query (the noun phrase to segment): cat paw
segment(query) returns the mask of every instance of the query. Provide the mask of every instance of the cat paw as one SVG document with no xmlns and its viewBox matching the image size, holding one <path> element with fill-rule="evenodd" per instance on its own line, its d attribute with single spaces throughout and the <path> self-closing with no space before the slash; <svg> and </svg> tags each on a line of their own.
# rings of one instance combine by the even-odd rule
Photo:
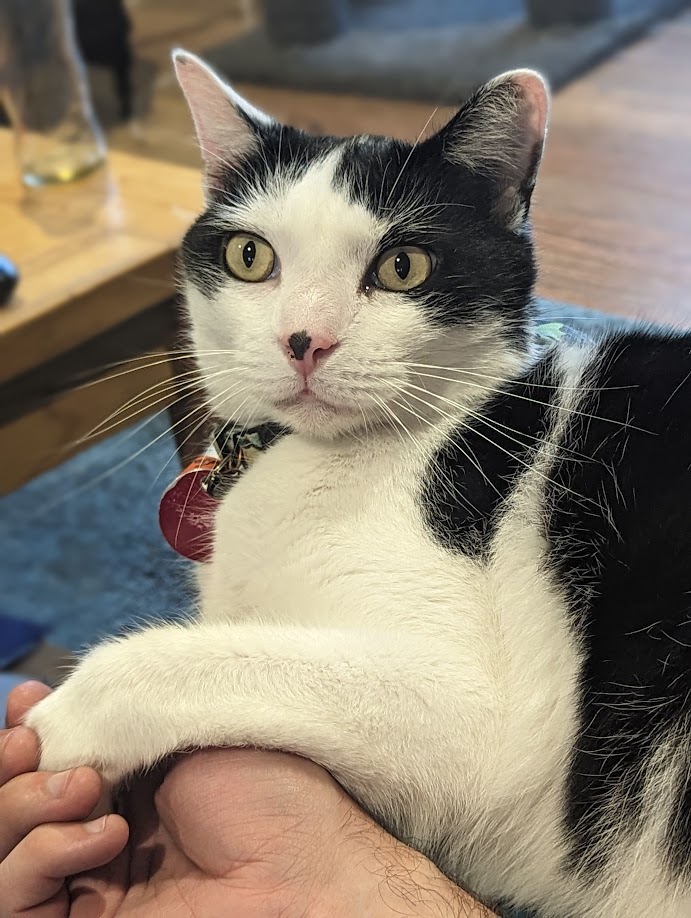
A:
<svg viewBox="0 0 691 918">
<path fill-rule="evenodd" d="M 100 646 L 86 658 L 65 683 L 30 710 L 22 722 L 37 733 L 40 743 L 40 770 L 60 771 L 86 764 L 98 770 L 107 782 L 115 785 L 128 775 L 156 762 L 155 736 L 142 709 L 146 707 L 145 687 L 137 687 L 126 664 L 126 641 Z"/>
</svg>

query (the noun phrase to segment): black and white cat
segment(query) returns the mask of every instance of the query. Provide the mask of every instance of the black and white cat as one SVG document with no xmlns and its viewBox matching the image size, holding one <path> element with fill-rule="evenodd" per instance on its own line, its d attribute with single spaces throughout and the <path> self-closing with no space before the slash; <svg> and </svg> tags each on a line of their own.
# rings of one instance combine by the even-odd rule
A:
<svg viewBox="0 0 691 918">
<path fill-rule="evenodd" d="M 260 457 L 219 506 L 212 562 L 201 566 L 201 608 L 197 623 L 154 627 L 94 649 L 63 687 L 37 706 L 26 720 L 40 735 L 44 768 L 92 764 L 114 781 L 183 747 L 248 744 L 294 751 L 324 765 L 385 827 L 429 856 L 442 870 L 486 898 L 537 908 L 542 918 L 630 918 L 631 914 L 686 918 L 691 915 L 691 542 L 690 337 L 639 329 L 583 346 L 537 347 L 533 331 L 534 257 L 527 220 L 548 114 L 547 88 L 533 71 L 508 72 L 482 88 L 439 133 L 413 146 L 379 137 L 315 138 L 276 123 L 246 103 L 193 56 L 179 51 L 174 60 L 204 151 L 207 208 L 186 236 L 182 258 L 193 339 L 216 415 L 249 425 L 272 420 L 293 431 Z"/>
</svg>

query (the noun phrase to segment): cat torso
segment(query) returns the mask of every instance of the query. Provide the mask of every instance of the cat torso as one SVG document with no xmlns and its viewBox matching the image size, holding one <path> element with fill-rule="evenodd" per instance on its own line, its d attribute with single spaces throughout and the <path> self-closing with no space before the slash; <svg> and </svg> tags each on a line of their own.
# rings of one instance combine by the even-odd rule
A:
<svg viewBox="0 0 691 918">
<path fill-rule="evenodd" d="M 582 693 L 592 631 L 611 626 L 625 642 L 627 609 L 610 605 L 611 623 L 581 628 L 582 609 L 561 574 L 572 556 L 583 559 L 583 580 L 576 588 L 600 590 L 621 562 L 609 550 L 607 533 L 619 545 L 618 527 L 630 525 L 630 501 L 638 488 L 643 515 L 648 504 L 637 448 L 666 451 L 649 425 L 662 403 L 626 374 L 638 370 L 624 359 L 648 346 L 660 366 L 669 360 L 660 341 L 634 339 L 632 344 L 603 344 L 598 352 L 556 351 L 538 363 L 520 383 L 499 388 L 515 395 L 508 425 L 502 396 L 484 411 L 485 427 L 451 415 L 446 425 L 410 437 L 403 431 L 336 444 L 288 436 L 264 455 L 222 504 L 217 518 L 215 559 L 203 576 L 203 618 L 291 622 L 311 628 L 346 627 L 370 631 L 373 641 L 407 630 L 422 642 L 442 640 L 460 675 L 459 690 L 474 686 L 471 699 L 450 698 L 455 677 L 440 677 L 438 699 L 443 731 L 477 750 L 477 756 L 464 756 L 460 773 L 445 781 L 455 764 L 445 758 L 443 741 L 430 766 L 440 779 L 429 788 L 428 808 L 448 807 L 451 824 L 441 819 L 432 838 L 424 811 L 404 813 L 395 829 L 435 856 L 443 868 L 492 897 L 510 888 L 527 902 L 554 898 L 557 883 L 566 902 L 583 895 L 581 836 L 569 826 L 570 810 L 586 811 L 593 822 L 581 830 L 596 848 L 609 826 L 592 794 L 598 780 L 579 786 L 572 772 L 596 761 L 606 747 L 606 734 L 578 759 L 573 757 L 587 712 L 597 711 L 599 684 L 584 706 Z M 624 863 L 638 857 L 640 874 L 660 870 L 658 851 L 646 856 L 622 833 L 610 847 Z M 630 771 L 600 769 L 613 800 L 647 763 L 634 753 Z M 593 467 L 594 493 L 583 492 L 577 469 Z M 611 413 L 623 397 L 629 403 L 629 427 Z M 652 563 L 646 579 L 667 576 L 657 566 L 654 547 L 648 546 Z M 622 662 L 611 660 L 602 679 L 615 681 Z M 596 562 L 599 583 L 586 586 L 585 568 Z M 659 610 L 649 607 L 630 614 L 654 622 Z M 623 707 L 629 703 L 627 689 L 610 687 Z M 349 789 L 367 804 L 367 794 L 351 784 Z M 592 517 L 600 545 L 597 549 L 588 522 Z M 651 879 L 651 907 L 660 891 Z M 642 839 L 656 830 L 642 822 Z M 664 482 L 659 482 L 659 501 L 664 504 Z M 676 405 L 665 423 L 678 416 Z"/>
<path fill-rule="evenodd" d="M 429 640 L 442 641 L 465 683 L 472 683 L 474 700 L 462 702 L 462 727 L 447 721 L 455 704 L 447 696 L 449 686 L 440 681 L 438 695 L 439 713 L 451 738 L 476 749 L 463 773 L 466 807 L 458 811 L 458 774 L 446 786 L 442 803 L 453 821 L 439 824 L 440 839 L 417 841 L 427 850 L 444 836 L 483 838 L 481 868 L 471 850 L 444 852 L 445 868 L 492 896 L 501 893 L 501 887 L 488 888 L 487 850 L 494 850 L 497 864 L 510 855 L 513 871 L 525 881 L 528 863 L 538 855 L 541 875 L 557 871 L 565 849 L 557 829 L 559 789 L 564 787 L 564 754 L 571 746 L 575 729 L 576 641 L 567 624 L 564 605 L 545 568 L 546 543 L 540 471 L 527 472 L 511 496 L 486 558 L 451 551 L 438 540 L 425 519 L 424 485 L 449 435 L 450 425 L 409 438 L 404 432 L 337 445 L 288 436 L 261 457 L 221 505 L 216 519 L 216 557 L 202 576 L 202 619 L 291 623 L 311 628 L 347 627 L 371 633 L 373 642 L 386 641 L 387 634 L 408 632 L 423 644 Z M 410 839 L 422 839 L 429 830 L 424 812 L 408 812 L 396 828 Z M 543 808 L 546 814 L 529 828 L 516 811 L 510 819 L 506 799 L 530 798 L 534 813 Z M 433 768 L 441 773 L 446 767 L 442 742 Z M 371 804 L 361 787 L 348 786 L 366 806 Z M 440 807 L 431 794 L 428 806 Z"/>
</svg>

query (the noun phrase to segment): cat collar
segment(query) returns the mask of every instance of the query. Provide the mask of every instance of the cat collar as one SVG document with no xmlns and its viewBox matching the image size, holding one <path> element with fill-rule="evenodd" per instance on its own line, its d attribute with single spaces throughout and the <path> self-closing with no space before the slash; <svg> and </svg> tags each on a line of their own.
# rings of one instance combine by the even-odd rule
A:
<svg viewBox="0 0 691 918">
<path fill-rule="evenodd" d="M 265 424 L 249 429 L 239 427 L 232 421 L 217 427 L 209 452 L 191 462 L 164 492 L 159 505 L 159 525 L 166 540 L 176 552 L 191 560 L 206 561 L 211 558 L 214 515 L 220 501 L 259 455 L 285 434 L 285 430 L 274 424 Z"/>
</svg>

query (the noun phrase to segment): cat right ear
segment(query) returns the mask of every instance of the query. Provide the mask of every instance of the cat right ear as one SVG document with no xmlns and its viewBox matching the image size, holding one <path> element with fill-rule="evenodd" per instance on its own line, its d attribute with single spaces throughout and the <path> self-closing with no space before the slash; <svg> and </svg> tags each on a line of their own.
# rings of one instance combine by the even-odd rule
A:
<svg viewBox="0 0 691 918">
<path fill-rule="evenodd" d="M 530 70 L 515 70 L 501 75 L 480 88 L 437 136 L 442 142 L 445 159 L 464 167 L 473 174 L 483 175 L 492 181 L 493 214 L 512 230 L 520 232 L 525 224 L 545 141 L 549 108 L 549 94 L 547 86 L 540 74 Z"/>
<path fill-rule="evenodd" d="M 204 187 L 207 197 L 213 197 L 215 192 L 222 189 L 224 176 L 242 156 L 258 147 L 261 129 L 272 124 L 272 119 L 251 105 L 238 94 L 198 57 L 181 49 L 173 51 L 173 60 L 178 80 L 188 103 L 193 118 L 204 164 Z"/>
</svg>

